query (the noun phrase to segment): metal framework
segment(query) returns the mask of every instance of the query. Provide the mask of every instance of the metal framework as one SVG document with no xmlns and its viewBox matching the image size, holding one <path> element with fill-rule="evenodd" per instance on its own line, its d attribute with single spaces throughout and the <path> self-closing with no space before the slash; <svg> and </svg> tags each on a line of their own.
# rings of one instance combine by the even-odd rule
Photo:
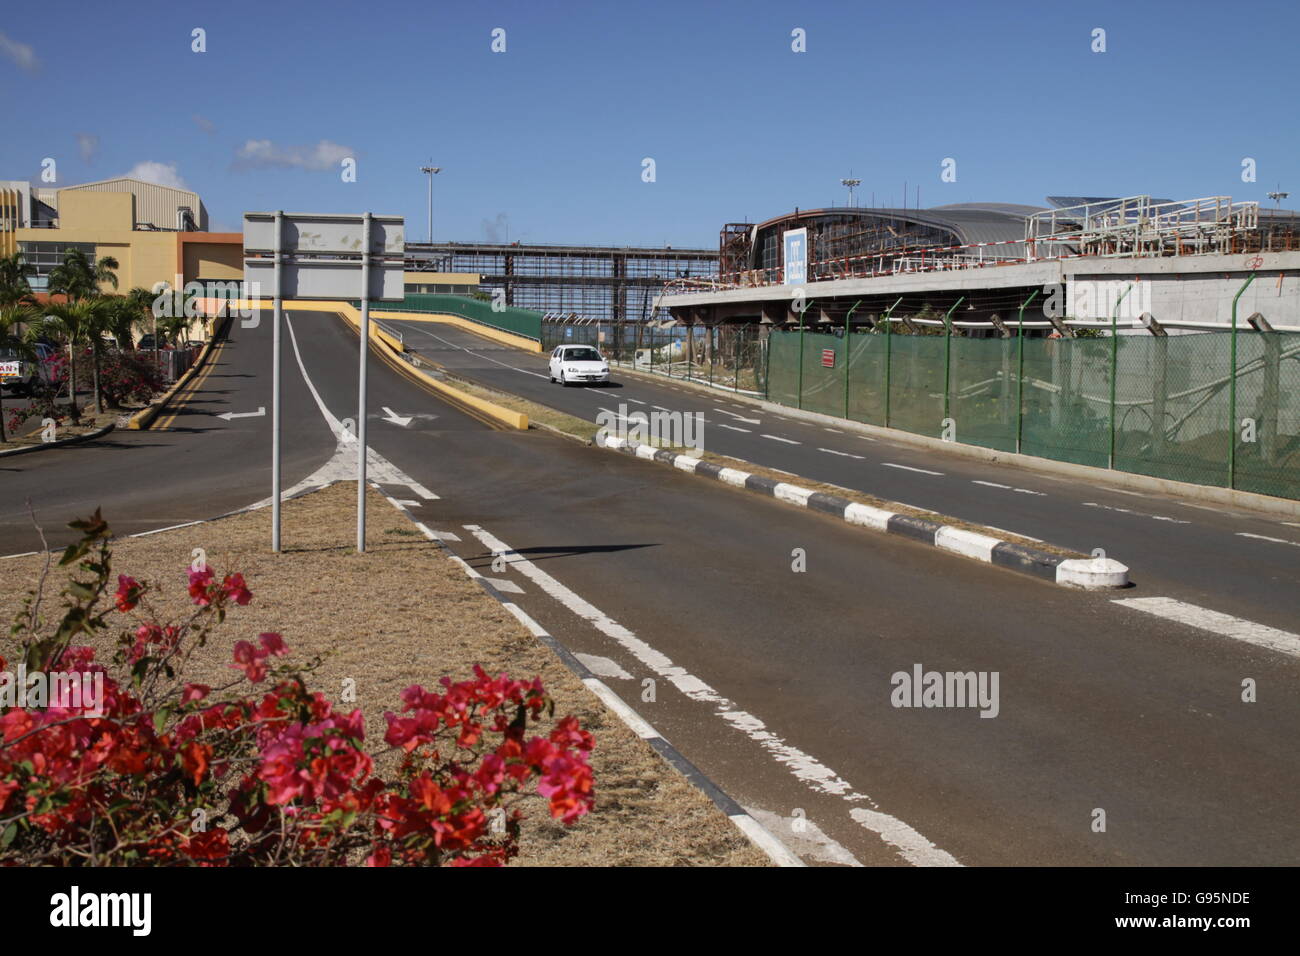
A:
<svg viewBox="0 0 1300 956">
<path fill-rule="evenodd" d="M 717 275 L 718 253 L 710 249 L 692 249 L 504 243 L 406 243 L 406 270 L 479 273 L 482 291 L 504 290 L 506 304 L 554 315 L 576 316 L 592 321 L 617 322 L 647 320 L 655 316 L 654 298 L 667 281 L 692 278 L 711 279 Z"/>
</svg>

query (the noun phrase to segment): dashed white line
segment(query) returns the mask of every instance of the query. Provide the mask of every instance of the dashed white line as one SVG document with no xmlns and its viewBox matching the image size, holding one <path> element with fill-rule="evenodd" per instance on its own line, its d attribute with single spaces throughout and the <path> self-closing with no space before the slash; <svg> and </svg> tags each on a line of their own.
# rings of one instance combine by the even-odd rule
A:
<svg viewBox="0 0 1300 956">
<path fill-rule="evenodd" d="M 745 433 L 753 433 L 750 429 L 743 428 L 722 423 L 716 423 L 717 428 L 718 427 Z"/>
<path fill-rule="evenodd" d="M 944 473 L 894 463 L 882 462 L 883 466 L 936 476 L 943 476 Z"/>
<path fill-rule="evenodd" d="M 832 449 L 824 448 L 818 448 L 819 451 L 837 456 L 853 458 L 859 460 L 865 460 L 865 456 L 850 453 Z"/>
<path fill-rule="evenodd" d="M 1296 657 L 1300 657 L 1300 636 L 1292 633 L 1165 597 L 1117 599 L 1113 603 L 1267 649 L 1281 652 Z"/>
<path fill-rule="evenodd" d="M 1300 547 L 1300 542 L 1290 541 L 1291 540 L 1250 533 L 1238 532 L 1237 536 L 1267 541 L 1269 542 L 1288 545 L 1295 547 Z"/>
<path fill-rule="evenodd" d="M 1046 493 L 1044 493 L 1032 490 L 993 482 L 978 480 L 973 480 L 973 483 L 980 485 L 1036 496 L 1046 496 Z"/>
<path fill-rule="evenodd" d="M 801 442 L 769 434 L 762 434 L 761 437 L 780 442 L 790 444 L 797 445 L 801 444 Z"/>
<path fill-rule="evenodd" d="M 874 803 L 868 795 L 856 791 L 831 768 L 790 744 L 773 732 L 756 716 L 740 709 L 705 682 L 674 663 L 669 657 L 653 647 L 493 535 L 476 525 L 464 525 L 478 541 L 494 554 L 503 556 L 509 564 L 572 613 L 612 639 L 653 672 L 671 683 L 692 700 L 712 705 L 716 716 L 760 745 L 779 764 L 814 791 L 838 796 L 853 804 Z M 896 848 L 902 857 L 915 865 L 961 865 L 954 857 L 940 849 L 904 822 L 881 812 L 870 810 L 852 817 Z"/>
<path fill-rule="evenodd" d="M 1124 508 L 1100 504 L 1095 502 L 1082 502 L 1083 506 L 1099 508 L 1106 510 L 1147 518 L 1154 520 L 1178 524 L 1190 524 L 1190 521 L 1166 516 L 1150 514 L 1135 511 L 1131 509 Z"/>
</svg>

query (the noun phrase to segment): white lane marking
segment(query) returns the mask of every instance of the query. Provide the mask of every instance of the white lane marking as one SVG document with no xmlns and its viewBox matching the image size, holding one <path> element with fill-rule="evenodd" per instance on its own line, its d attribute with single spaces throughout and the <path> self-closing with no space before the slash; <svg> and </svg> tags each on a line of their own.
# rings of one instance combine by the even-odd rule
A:
<svg viewBox="0 0 1300 956">
<path fill-rule="evenodd" d="M 1032 490 L 998 483 L 979 480 L 973 480 L 973 483 L 1005 490 L 1009 490 L 1019 493 L 1037 496 L 1046 496 L 1046 493 L 1044 493 Z"/>
<path fill-rule="evenodd" d="M 776 762 L 787 768 L 793 776 L 814 791 L 838 796 L 851 803 L 874 803 L 868 795 L 856 791 L 832 769 L 770 731 L 760 719 L 736 706 L 706 683 L 673 663 L 671 659 L 518 553 L 498 538 L 476 525 L 464 525 L 478 541 L 493 553 L 501 555 L 522 574 L 575 615 L 615 641 L 648 668 L 674 685 L 692 700 L 713 705 L 715 715 L 762 746 Z M 906 823 L 886 814 L 873 811 L 869 817 L 858 821 L 898 848 L 903 858 L 916 865 L 961 865 L 954 857 L 937 848 Z"/>
<path fill-rule="evenodd" d="M 594 674 L 600 677 L 628 680 L 632 679 L 633 675 L 626 671 L 615 661 L 607 657 L 582 653 L 575 653 L 574 656 L 580 661 Z"/>
<path fill-rule="evenodd" d="M 936 476 L 943 476 L 944 473 L 895 463 L 882 462 L 881 464 L 885 466 L 920 473 Z"/>
<path fill-rule="evenodd" d="M 1167 619 L 1199 629 L 1300 658 L 1300 636 L 1292 633 L 1165 597 L 1115 599 L 1113 603 Z"/>
<path fill-rule="evenodd" d="M 478 350 L 458 345 L 417 325 L 411 330 L 420 332 L 438 340 L 451 347 L 485 359 L 499 365 L 524 374 L 528 374 L 540 378 L 550 380 L 549 374 L 543 374 L 519 368 L 491 357 Z"/>
<path fill-rule="evenodd" d="M 308 374 L 297 343 L 293 323 L 286 313 L 284 320 L 300 372 L 326 423 L 333 433 L 337 443 L 335 453 L 326 464 L 292 488 L 282 493 L 285 499 L 301 491 L 322 486 L 330 481 L 355 480 L 357 455 L 349 445 L 357 440 L 329 410 Z M 438 496 L 407 475 L 371 447 L 367 447 L 368 480 L 376 483 L 404 485 L 425 500 L 438 500 Z M 270 497 L 252 506 L 250 510 L 256 510 L 271 505 Z"/>
<path fill-rule="evenodd" d="M 856 437 L 860 438 L 860 439 L 868 441 L 875 442 L 877 439 L 861 434 L 857 434 Z"/>
<path fill-rule="evenodd" d="M 437 540 L 458 542 L 462 539 L 453 532 L 436 531 L 429 528 L 424 524 L 417 522 L 416 525 L 427 537 L 433 540 Z"/>
<path fill-rule="evenodd" d="M 1184 501 L 1174 502 L 1183 507 L 1193 508 L 1228 517 L 1238 518 L 1238 519 L 1246 517 L 1246 515 L 1228 511 L 1224 511 L 1215 507 L 1207 506 Z"/>
<path fill-rule="evenodd" d="M 762 437 L 784 443 L 797 445 L 801 444 L 801 442 L 769 434 L 762 434 L 761 437 Z"/>
<path fill-rule="evenodd" d="M 1125 489 L 1111 487 L 1106 489 L 1109 492 L 1118 493 L 1143 498 L 1147 498 L 1151 497 L 1148 495 Z"/>
<path fill-rule="evenodd" d="M 205 523 L 201 520 L 198 520 L 151 530 L 130 535 L 129 537 L 142 537 L 177 529 L 193 526 L 198 524 Z"/>
<path fill-rule="evenodd" d="M 484 577 L 482 579 L 499 591 L 506 593 L 513 593 L 520 594 L 525 593 L 523 588 L 516 583 L 507 579 Z"/>
<path fill-rule="evenodd" d="M 643 405 L 648 404 L 641 400 L 629 397 L 627 397 L 626 400 L 634 403 Z"/>
<path fill-rule="evenodd" d="M 865 456 L 850 453 L 837 450 L 820 447 L 816 450 L 826 453 L 838 456 L 851 458 L 859 460 L 865 460 Z"/>
<path fill-rule="evenodd" d="M 746 424 L 757 425 L 762 424 L 761 419 L 757 418 L 749 418 L 744 416 L 727 410 L 714 405 L 715 410 L 731 417 Z"/>
<path fill-rule="evenodd" d="M 5 559 L 36 555 L 44 552 L 33 551 L 28 552 L 1 556 Z"/>
<path fill-rule="evenodd" d="M 1280 522 L 1284 525 L 1292 527 L 1300 527 L 1300 523 L 1292 522 Z"/>
<path fill-rule="evenodd" d="M 1300 542 L 1296 542 L 1285 539 L 1250 533 L 1239 532 L 1235 534 L 1238 536 L 1293 546 L 1294 547 L 1300 547 Z"/>
<path fill-rule="evenodd" d="M 665 412 L 671 412 L 671 410 L 662 406 L 656 405 L 652 405 L 651 408 Z"/>
<path fill-rule="evenodd" d="M 736 814 L 728 816 L 731 822 L 747 836 L 780 867 L 802 867 L 806 865 L 798 856 L 782 844 L 777 838 L 752 816 L 747 814 Z M 863 865 L 854 860 L 857 865 Z"/>
<path fill-rule="evenodd" d="M 750 429 L 743 428 L 722 423 L 717 423 L 717 427 L 728 429 L 744 433 L 753 433 Z"/>
<path fill-rule="evenodd" d="M 1130 509 L 1096 503 L 1097 502 L 1082 502 L 1083 506 L 1101 508 L 1105 510 L 1134 515 L 1134 516 L 1148 518 L 1154 520 L 1178 524 L 1190 524 L 1190 521 L 1166 516 L 1143 513 Z"/>
<path fill-rule="evenodd" d="M 865 866 L 842 845 L 821 830 L 816 823 L 802 815 L 784 817 L 777 813 L 753 807 L 745 807 L 746 811 L 769 831 L 782 834 L 782 838 L 798 848 L 798 853 L 813 860 L 853 867 Z"/>
<path fill-rule="evenodd" d="M 832 428 L 828 427 L 823 427 L 824 431 L 837 434 L 843 434 L 843 432 L 837 429 Z"/>
<path fill-rule="evenodd" d="M 420 507 L 420 502 L 413 499 L 389 499 L 401 508 Z"/>
</svg>

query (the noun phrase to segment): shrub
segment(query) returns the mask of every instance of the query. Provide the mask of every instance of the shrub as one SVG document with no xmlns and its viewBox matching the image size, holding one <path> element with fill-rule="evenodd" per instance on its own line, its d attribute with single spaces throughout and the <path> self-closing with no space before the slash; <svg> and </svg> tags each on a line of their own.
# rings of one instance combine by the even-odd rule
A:
<svg viewBox="0 0 1300 956">
<path fill-rule="evenodd" d="M 546 798 L 552 815 L 570 825 L 593 806 L 593 779 L 587 757 L 595 741 L 571 715 L 555 722 L 545 735 L 527 733 L 555 710 L 539 679 L 524 681 L 489 675 L 477 666 L 469 680 L 441 679 L 439 691 L 416 686 L 403 690 L 401 711 L 387 714 L 386 748 L 401 755 L 398 770 L 388 778 L 376 773 L 360 710 L 341 711 L 306 683 L 318 660 L 296 668 L 280 635 L 269 633 L 233 644 L 232 681 L 218 687 L 187 681 L 185 674 L 195 652 L 206 645 L 229 611 L 253 599 L 241 574 L 220 576 L 205 564 L 189 570 L 191 610 L 183 619 L 163 623 L 147 602 L 153 588 L 126 575 L 112 576 L 109 526 L 97 514 L 71 524 L 82 536 L 62 554 L 59 567 L 77 567 L 66 588 L 65 614 L 52 628 L 39 619 L 42 585 L 30 592 L 11 632 L 9 653 L 27 675 L 45 675 L 58 690 L 39 700 L 16 700 L 12 673 L 0 696 L 0 865 L 500 865 L 516 853 L 523 815 L 516 804 L 532 789 Z M 98 662 L 95 650 L 74 641 L 115 630 L 118 638 L 111 662 Z"/>
</svg>

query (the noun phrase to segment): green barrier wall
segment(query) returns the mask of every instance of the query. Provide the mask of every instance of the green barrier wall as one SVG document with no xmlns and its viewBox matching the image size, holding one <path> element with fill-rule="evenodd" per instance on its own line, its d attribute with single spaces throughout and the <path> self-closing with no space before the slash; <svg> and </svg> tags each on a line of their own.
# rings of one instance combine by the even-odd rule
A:
<svg viewBox="0 0 1300 956">
<path fill-rule="evenodd" d="M 491 303 L 467 297 L 448 294 L 407 294 L 401 303 L 372 304 L 372 308 L 387 311 L 406 311 L 451 314 L 492 327 L 517 334 L 540 342 L 542 334 L 542 314 L 534 311 L 512 307 L 507 307 L 500 311 L 494 311 Z M 360 309 L 360 301 L 353 301 L 353 305 Z"/>
<path fill-rule="evenodd" d="M 902 334 L 860 333 L 842 337 L 805 330 L 801 363 L 799 332 L 773 331 L 769 340 L 767 396 L 781 404 L 941 438 L 948 418 L 957 442 L 1204 485 L 1224 486 L 1300 500 L 1300 333 L 1238 332 L 1235 376 L 1230 332 L 1079 338 L 973 338 Z M 823 365 L 823 349 L 834 355 L 833 368 Z M 1230 422 L 1233 391 L 1236 397 L 1236 427 Z"/>
</svg>

